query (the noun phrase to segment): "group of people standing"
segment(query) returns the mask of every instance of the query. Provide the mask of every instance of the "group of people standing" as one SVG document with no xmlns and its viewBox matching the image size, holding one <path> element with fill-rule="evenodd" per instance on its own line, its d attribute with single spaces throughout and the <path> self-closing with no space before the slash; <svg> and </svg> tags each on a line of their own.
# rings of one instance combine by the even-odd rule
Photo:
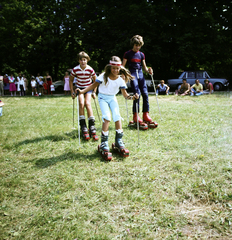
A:
<svg viewBox="0 0 232 240">
<path fill-rule="evenodd" d="M 49 74 L 49 72 L 46 72 L 46 75 L 44 77 L 40 75 L 40 73 L 37 74 L 36 79 L 33 75 L 31 78 L 32 95 L 40 95 L 49 94 L 53 95 L 52 93 L 54 89 L 53 84 L 52 78 Z"/>
<path fill-rule="evenodd" d="M 8 76 L 6 73 L 4 76 L 0 76 L 0 95 L 2 95 L 2 96 L 6 94 L 6 91 L 10 91 L 11 95 L 12 96 L 16 96 L 16 92 L 20 92 L 19 93 L 20 96 L 24 96 L 26 92 L 28 86 L 28 82 L 24 74 L 19 73 L 17 77 L 14 77 L 13 73 Z"/>
<path fill-rule="evenodd" d="M 9 91 L 11 95 L 12 96 L 16 96 L 17 92 L 19 93 L 19 96 L 25 96 L 28 89 L 28 81 L 24 74 L 21 73 L 20 72 L 16 78 L 12 73 L 10 75 L 6 74 L 3 76 L 0 75 L 0 96 L 6 95 L 7 91 Z M 49 74 L 48 71 L 44 77 L 40 76 L 40 73 L 37 74 L 37 78 L 32 75 L 31 76 L 30 83 L 32 91 L 32 95 L 39 96 L 37 95 L 48 94 L 52 94 L 51 87 L 52 83 L 52 78 Z"/>
</svg>

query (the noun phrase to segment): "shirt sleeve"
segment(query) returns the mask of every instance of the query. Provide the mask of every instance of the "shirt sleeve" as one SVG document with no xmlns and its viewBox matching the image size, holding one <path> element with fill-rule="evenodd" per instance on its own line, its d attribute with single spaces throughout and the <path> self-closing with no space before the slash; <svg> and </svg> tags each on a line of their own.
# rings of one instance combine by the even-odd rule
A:
<svg viewBox="0 0 232 240">
<path fill-rule="evenodd" d="M 101 84 L 104 80 L 103 75 L 104 77 L 104 73 L 101 74 L 97 77 L 96 82 L 100 83 Z"/>
<path fill-rule="evenodd" d="M 76 77 L 76 75 L 74 71 L 74 69 L 72 69 L 71 75 L 74 77 Z"/>
<path fill-rule="evenodd" d="M 127 57 L 128 53 L 127 55 L 128 52 L 125 52 L 123 57 L 124 59 L 128 59 L 128 55 Z"/>
<path fill-rule="evenodd" d="M 127 89 L 127 86 L 124 80 L 120 77 L 120 85 L 119 89 Z"/>
<path fill-rule="evenodd" d="M 141 52 L 141 61 L 145 60 L 145 54 Z"/>
</svg>

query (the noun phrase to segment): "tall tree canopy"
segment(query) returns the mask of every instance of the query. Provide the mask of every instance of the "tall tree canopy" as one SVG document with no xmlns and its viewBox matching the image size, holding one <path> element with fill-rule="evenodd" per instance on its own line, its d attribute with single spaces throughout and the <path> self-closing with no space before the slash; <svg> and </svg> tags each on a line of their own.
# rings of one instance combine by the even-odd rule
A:
<svg viewBox="0 0 232 240">
<path fill-rule="evenodd" d="M 11 71 L 17 72 L 22 71 L 35 74 L 39 72 L 49 71 L 55 79 L 59 79 L 67 68 L 71 68 L 77 65 L 77 53 L 83 50 L 87 52 L 93 60 L 89 64 L 94 67 L 96 71 L 102 71 L 111 55 L 117 55 L 122 58 L 125 51 L 130 50 L 129 40 L 134 34 L 143 35 L 145 44 L 141 50 L 145 53 L 147 65 L 154 67 L 156 79 L 166 79 L 172 77 L 181 69 L 198 69 L 203 68 L 218 76 L 224 76 L 228 78 L 232 75 L 231 69 L 232 59 L 232 28 L 231 9 L 232 1 L 226 0 L 215 1 L 205 0 L 190 1 L 186 0 L 164 0 L 160 1 L 144 0 L 126 0 L 122 1 L 104 0 L 81 0 L 77 1 L 67 0 L 50 0 L 32 1 L 2 0 L 0 4 L 0 70 L 4 73 Z"/>
</svg>

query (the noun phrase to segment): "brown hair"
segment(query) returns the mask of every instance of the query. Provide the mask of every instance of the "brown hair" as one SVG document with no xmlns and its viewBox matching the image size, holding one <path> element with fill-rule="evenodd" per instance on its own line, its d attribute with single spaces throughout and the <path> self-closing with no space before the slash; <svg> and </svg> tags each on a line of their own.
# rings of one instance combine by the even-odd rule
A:
<svg viewBox="0 0 232 240">
<path fill-rule="evenodd" d="M 143 46 L 144 44 L 143 37 L 139 35 L 137 35 L 133 36 L 130 40 L 130 45 L 133 47 L 136 43 L 136 45 Z"/>
<path fill-rule="evenodd" d="M 81 51 L 78 55 L 78 61 L 82 59 L 82 58 L 86 58 L 88 62 L 89 60 L 90 62 L 90 58 L 88 54 L 83 51 Z"/>
</svg>

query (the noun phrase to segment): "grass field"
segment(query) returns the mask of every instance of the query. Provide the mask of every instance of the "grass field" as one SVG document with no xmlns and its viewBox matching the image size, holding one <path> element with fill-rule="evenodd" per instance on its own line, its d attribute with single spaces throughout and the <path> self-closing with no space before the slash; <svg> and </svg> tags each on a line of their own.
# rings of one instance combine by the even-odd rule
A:
<svg viewBox="0 0 232 240">
<path fill-rule="evenodd" d="M 124 141 L 131 154 L 128 158 L 121 158 L 115 153 L 111 162 L 104 162 L 97 150 L 98 142 L 81 140 L 81 146 L 79 146 L 77 130 L 73 130 L 73 103 L 71 97 L 60 96 L 46 97 L 5 97 L 1 98 L 5 104 L 0 122 L 0 180 L 0 239 L 92 239 L 96 240 L 109 239 L 232 239 L 232 97 L 232 93 L 225 92 L 197 97 L 158 96 L 162 118 L 161 122 L 154 94 L 149 96 L 151 117 L 159 123 L 158 129 L 150 129 L 139 133 L 139 146 L 137 130 L 127 128 L 127 117 L 125 101 L 121 95 L 118 96 L 121 114 L 123 118 Z M 93 102 L 97 131 L 100 136 L 101 127 Z M 111 121 L 110 130 L 110 144 L 114 141 L 114 125 Z M 130 100 L 128 104 L 130 113 L 132 104 Z"/>
</svg>

